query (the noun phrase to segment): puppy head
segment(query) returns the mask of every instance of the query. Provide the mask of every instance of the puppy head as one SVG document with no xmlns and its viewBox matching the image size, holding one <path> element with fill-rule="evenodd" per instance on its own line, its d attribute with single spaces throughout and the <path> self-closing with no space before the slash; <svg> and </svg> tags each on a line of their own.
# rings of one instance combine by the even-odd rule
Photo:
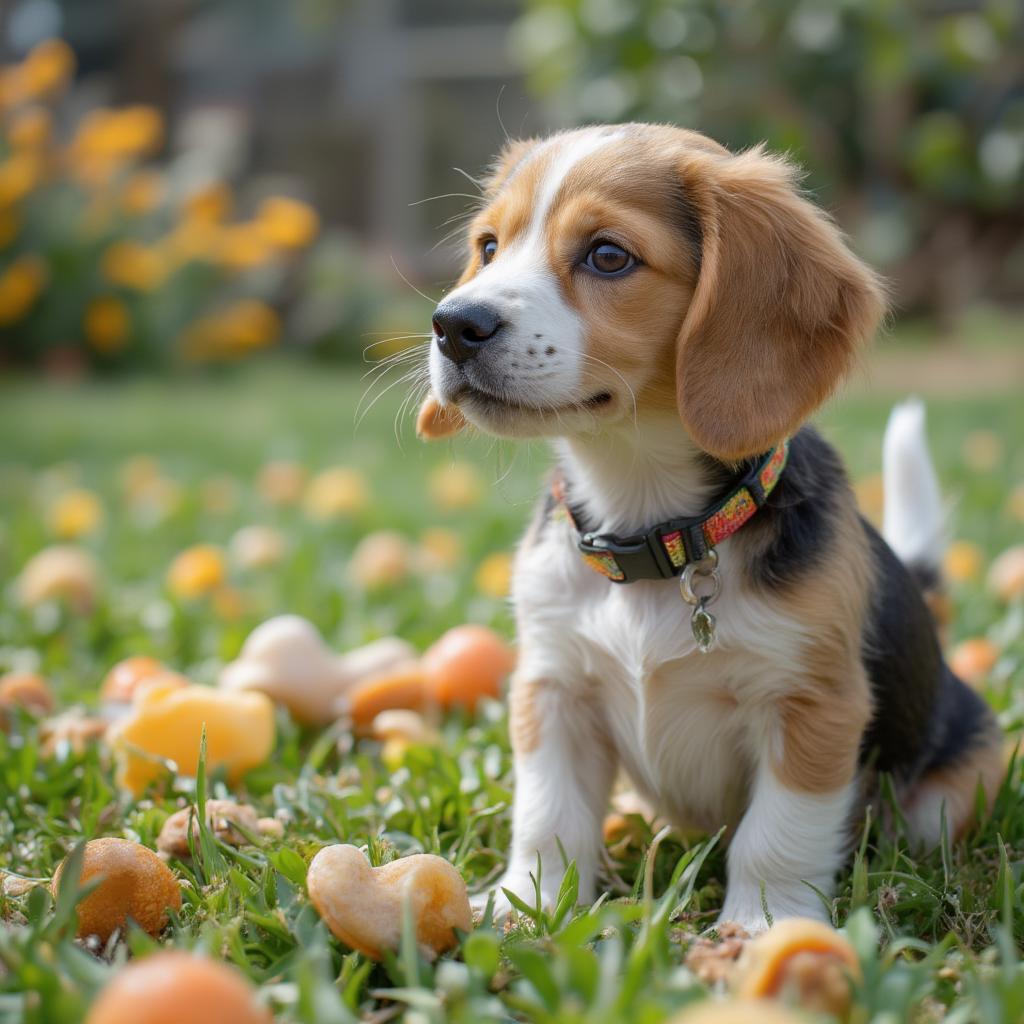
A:
<svg viewBox="0 0 1024 1024">
<path fill-rule="evenodd" d="M 507 436 L 567 435 L 597 431 L 649 409 L 675 409 L 694 442 L 717 457 L 735 460 L 766 449 L 792 431 L 834 388 L 877 323 L 883 304 L 873 275 L 851 255 L 827 218 L 797 193 L 790 166 L 757 150 L 735 156 L 696 133 L 659 126 L 631 125 L 589 128 L 513 145 L 496 165 L 482 210 L 469 227 L 469 259 L 459 282 L 436 310 L 430 360 L 431 386 L 443 409 L 455 405 L 466 419 L 487 432 Z"/>
</svg>

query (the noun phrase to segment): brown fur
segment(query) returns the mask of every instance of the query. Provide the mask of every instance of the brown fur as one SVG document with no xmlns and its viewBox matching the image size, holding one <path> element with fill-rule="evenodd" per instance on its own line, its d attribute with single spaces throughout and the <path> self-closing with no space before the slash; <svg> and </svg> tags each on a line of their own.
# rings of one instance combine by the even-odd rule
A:
<svg viewBox="0 0 1024 1024">
<path fill-rule="evenodd" d="M 540 745 L 541 722 L 537 707 L 537 700 L 544 683 L 538 680 L 520 681 L 513 681 L 509 696 L 509 724 L 512 747 L 516 754 L 522 755 L 534 751 Z"/>
<path fill-rule="evenodd" d="M 871 337 L 884 310 L 881 289 L 874 275 L 847 250 L 829 218 L 795 192 L 793 168 L 783 160 L 755 150 L 723 159 L 689 151 L 681 158 L 679 172 L 689 201 L 696 207 L 703 232 L 703 257 L 700 278 L 678 341 L 676 380 L 680 416 L 697 445 L 720 458 L 733 461 L 767 449 L 795 429 L 827 397 L 850 368 L 859 346 Z"/>
</svg>

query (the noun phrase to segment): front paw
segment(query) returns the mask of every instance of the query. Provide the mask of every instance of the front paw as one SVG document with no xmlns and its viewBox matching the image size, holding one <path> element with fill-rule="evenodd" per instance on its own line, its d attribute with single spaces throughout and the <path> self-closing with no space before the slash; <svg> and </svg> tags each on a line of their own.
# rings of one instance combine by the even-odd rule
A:
<svg viewBox="0 0 1024 1024">
<path fill-rule="evenodd" d="M 490 898 L 493 892 L 493 920 L 501 921 L 509 917 L 515 908 L 504 891 L 507 890 L 532 909 L 537 906 L 537 891 L 533 876 L 510 873 L 503 876 L 489 889 L 471 896 L 470 903 L 475 915 L 482 916 L 485 912 Z M 541 908 L 546 911 L 551 911 L 557 904 L 557 890 L 553 891 L 542 885 L 541 890 Z"/>
</svg>

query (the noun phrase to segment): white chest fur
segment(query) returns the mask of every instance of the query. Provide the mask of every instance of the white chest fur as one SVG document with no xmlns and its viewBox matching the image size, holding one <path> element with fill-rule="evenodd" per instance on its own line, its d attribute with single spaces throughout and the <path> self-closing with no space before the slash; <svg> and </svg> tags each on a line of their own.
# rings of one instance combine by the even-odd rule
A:
<svg viewBox="0 0 1024 1024">
<path fill-rule="evenodd" d="M 683 602 L 676 583 L 670 580 L 615 585 L 586 567 L 574 547 L 569 524 L 554 520 L 518 558 L 514 591 L 522 652 L 521 674 L 564 688 L 575 699 L 596 703 L 614 750 L 635 785 L 677 824 L 712 829 L 737 822 L 746 804 L 748 784 L 756 757 L 775 739 L 774 708 L 779 697 L 791 691 L 804 631 L 777 608 L 742 589 L 727 540 L 719 551 L 724 590 L 712 609 L 719 623 L 716 648 L 706 655 L 698 652 L 689 624 L 691 608 Z"/>
</svg>

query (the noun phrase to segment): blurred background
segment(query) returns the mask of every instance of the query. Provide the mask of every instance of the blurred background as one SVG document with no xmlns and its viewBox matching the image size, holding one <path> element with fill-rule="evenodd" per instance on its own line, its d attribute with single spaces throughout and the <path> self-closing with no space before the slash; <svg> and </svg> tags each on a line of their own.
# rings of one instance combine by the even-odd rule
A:
<svg viewBox="0 0 1024 1024">
<path fill-rule="evenodd" d="M 331 0 L 4 0 L 0 15 L 0 369 L 35 368 L 59 375 L 225 363 L 268 349 L 359 362 L 371 341 L 428 330 L 430 304 L 456 272 L 460 256 L 458 227 L 479 175 L 505 139 L 588 122 L 654 118 L 700 129 L 735 149 L 762 142 L 791 154 L 807 171 L 806 185 L 836 216 L 860 254 L 891 279 L 897 336 L 940 346 L 1022 342 L 1020 311 L 1024 298 L 1024 7 L 1015 0 Z M 419 339 L 401 338 L 370 351 L 383 357 Z"/>
</svg>

